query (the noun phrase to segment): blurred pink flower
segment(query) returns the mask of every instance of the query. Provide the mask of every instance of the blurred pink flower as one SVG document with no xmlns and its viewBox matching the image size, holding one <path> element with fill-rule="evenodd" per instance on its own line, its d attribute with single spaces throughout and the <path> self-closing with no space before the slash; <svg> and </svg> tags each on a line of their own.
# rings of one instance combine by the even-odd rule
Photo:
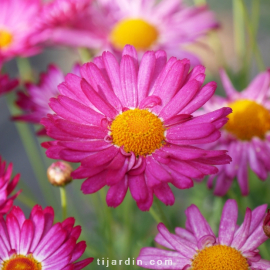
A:
<svg viewBox="0 0 270 270">
<path fill-rule="evenodd" d="M 24 214 L 18 206 L 13 207 L 10 213 L 6 216 L 6 220 L 0 215 L 0 229 L 1 233 L 0 242 L 1 246 L 0 253 L 1 264 L 5 270 L 24 269 L 38 270 L 45 269 L 50 270 L 54 269 L 61 270 L 79 270 L 84 268 L 92 262 L 94 258 L 89 258 L 76 262 L 82 255 L 86 248 L 86 243 L 83 241 L 77 243 L 81 230 L 80 226 L 74 226 L 75 218 L 68 218 L 62 222 L 59 222 L 53 225 L 54 219 L 54 211 L 52 207 L 47 207 L 43 210 L 41 206 L 37 205 L 32 210 L 28 219 L 26 219 Z"/>
<path fill-rule="evenodd" d="M 18 191 L 15 195 L 9 196 L 13 191 L 18 183 L 20 175 L 18 173 L 11 181 L 12 169 L 13 166 L 11 162 L 6 169 L 6 162 L 2 160 L 1 155 L 0 157 L 0 215 L 3 215 L 7 213 L 11 208 L 13 204 L 13 202 L 20 193 L 22 191 Z"/>
<path fill-rule="evenodd" d="M 18 92 L 18 98 L 16 104 L 26 113 L 19 116 L 14 116 L 12 120 L 17 120 L 29 122 L 39 124 L 41 119 L 49 113 L 54 113 L 51 109 L 48 104 L 51 97 L 57 97 L 59 94 L 57 87 L 60 83 L 64 81 L 65 76 L 63 72 L 55 65 L 49 65 L 47 73 L 40 74 L 40 81 L 37 85 L 30 83 L 26 84 L 27 93 L 23 92 L 22 91 Z M 79 66 L 75 65 L 72 72 L 79 75 Z M 37 133 L 40 135 L 46 135 L 44 128 Z"/>
<path fill-rule="evenodd" d="M 39 16 L 39 13 L 42 7 L 40 0 L 1 0 L 0 17 L 0 62 L 9 60 L 12 58 L 17 56 L 24 57 L 38 53 L 40 49 L 32 39 L 38 40 L 38 34 L 40 33 L 36 32 L 37 20 Z"/>
<path fill-rule="evenodd" d="M 8 75 L 6 74 L 0 74 L 0 96 L 5 93 L 9 92 L 18 86 L 19 82 L 17 79 L 10 79 Z"/>
<path fill-rule="evenodd" d="M 47 33 L 53 44 L 61 44 L 78 47 L 85 47 L 97 50 L 95 52 L 99 54 L 104 50 L 112 50 L 120 56 L 122 50 L 126 44 L 132 45 L 139 51 L 143 52 L 150 49 L 156 50 L 161 49 L 165 50 L 169 56 L 175 56 L 181 59 L 185 57 L 189 58 L 193 65 L 200 63 L 198 59 L 193 53 L 187 51 L 183 46 L 193 43 L 212 29 L 216 28 L 218 25 L 213 12 L 209 10 L 207 6 L 193 7 L 188 7 L 183 4 L 181 0 L 164 0 L 160 1 L 152 0 L 98 0 L 93 2 L 84 0 L 75 1 L 73 0 L 55 0 L 45 6 L 41 19 L 43 22 L 43 30 Z"/>
<path fill-rule="evenodd" d="M 191 114 L 203 105 L 213 95 L 216 88 L 216 82 L 211 82 L 202 87 L 205 76 L 205 67 L 197 66 L 189 72 L 190 66 L 189 59 L 177 60 L 174 56 L 167 61 L 167 54 L 163 51 L 149 51 L 144 54 L 139 66 L 136 49 L 128 44 L 124 49 L 120 66 L 113 54 L 105 52 L 99 57 L 95 58 L 93 63 L 86 63 L 81 68 L 81 74 L 82 78 L 72 74 L 67 75 L 64 82 L 58 86 L 60 96 L 50 99 L 50 107 L 57 114 L 49 114 L 47 118 L 42 119 L 41 123 L 46 127 L 47 135 L 57 140 L 44 143 L 48 157 L 73 162 L 81 162 L 81 166 L 71 174 L 74 179 L 87 178 L 82 185 L 82 191 L 86 194 L 94 193 L 106 185 L 110 186 L 106 199 L 109 206 L 116 207 L 121 204 L 129 187 L 133 197 L 141 210 L 149 210 L 152 204 L 154 193 L 165 205 L 173 205 L 174 197 L 168 182 L 181 189 L 193 187 L 192 178 L 203 179 L 205 175 L 217 173 L 217 169 L 212 165 L 229 163 L 230 159 L 225 150 L 217 151 L 209 151 L 195 147 L 193 145 L 213 142 L 221 136 L 219 130 L 227 121 L 226 116 L 231 112 L 231 108 L 224 108 L 195 118 Z"/>
<path fill-rule="evenodd" d="M 241 92 L 237 92 L 230 81 L 224 70 L 220 70 L 220 74 L 227 97 L 214 96 L 208 103 L 204 105 L 204 112 L 212 111 L 220 108 L 224 106 L 228 106 L 232 108 L 233 112 L 229 117 L 229 121 L 226 126 L 222 129 L 222 135 L 220 139 L 213 144 L 211 149 L 227 149 L 232 158 L 231 164 L 219 166 L 219 173 L 210 177 L 208 181 L 208 186 L 212 187 L 215 178 L 216 182 L 214 193 L 217 195 L 222 196 L 226 194 L 230 187 L 236 177 L 243 196 L 249 194 L 248 181 L 248 168 L 250 167 L 257 175 L 261 180 L 265 180 L 270 170 L 270 102 L 268 97 L 270 92 L 270 71 L 266 71 L 261 73 L 250 83 L 248 87 Z"/>
<path fill-rule="evenodd" d="M 265 242 L 268 238 L 264 233 L 262 227 L 263 222 L 267 205 L 262 205 L 256 208 L 252 211 L 247 208 L 244 220 L 241 226 L 237 225 L 238 210 L 236 201 L 230 199 L 225 203 L 222 214 L 219 227 L 219 235 L 216 237 L 210 226 L 200 212 L 196 205 L 192 205 L 186 209 L 186 214 L 187 218 L 186 223 L 186 228 L 175 227 L 175 234 L 170 233 L 166 227 L 161 222 L 158 226 L 158 234 L 155 239 L 155 242 L 171 250 L 166 250 L 158 248 L 148 247 L 141 249 L 137 262 L 139 266 L 149 269 L 174 269 L 185 270 L 236 269 L 243 270 L 256 269 L 265 270 L 270 269 L 270 262 L 260 258 L 258 247 Z M 171 266 L 168 262 L 172 262 Z"/>
</svg>

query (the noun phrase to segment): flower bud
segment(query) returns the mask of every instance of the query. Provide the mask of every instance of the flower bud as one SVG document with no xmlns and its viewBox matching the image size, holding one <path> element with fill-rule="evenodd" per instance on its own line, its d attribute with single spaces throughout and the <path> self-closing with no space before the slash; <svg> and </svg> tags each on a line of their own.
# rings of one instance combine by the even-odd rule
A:
<svg viewBox="0 0 270 270">
<path fill-rule="evenodd" d="M 268 209 L 268 211 L 263 223 L 263 228 L 265 235 L 269 237 L 270 239 L 270 209 Z"/>
<path fill-rule="evenodd" d="M 48 168 L 47 173 L 48 179 L 51 184 L 57 186 L 64 186 L 72 181 L 71 173 L 73 169 L 72 168 L 68 163 L 62 161 L 58 161 L 54 163 Z"/>
</svg>

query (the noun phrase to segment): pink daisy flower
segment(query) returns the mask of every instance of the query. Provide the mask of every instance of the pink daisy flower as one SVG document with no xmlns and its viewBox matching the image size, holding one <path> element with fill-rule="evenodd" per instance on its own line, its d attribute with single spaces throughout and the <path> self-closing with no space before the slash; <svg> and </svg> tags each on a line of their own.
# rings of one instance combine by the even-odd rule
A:
<svg viewBox="0 0 270 270">
<path fill-rule="evenodd" d="M 6 220 L 0 215 L 0 230 L 1 234 L 0 239 L 0 263 L 1 269 L 6 270 L 22 269 L 29 270 L 76 270 L 83 269 L 93 261 L 93 257 L 78 262 L 76 262 L 82 255 L 87 247 L 85 241 L 77 242 L 81 232 L 81 226 L 74 226 L 75 219 L 70 217 L 65 220 L 61 223 L 59 222 L 53 225 L 54 217 L 54 211 L 52 207 L 47 207 L 43 210 L 41 206 L 36 205 L 32 210 L 28 219 L 26 219 L 24 214 L 20 208 L 16 206 L 12 208 L 11 212 L 6 216 Z"/>
<path fill-rule="evenodd" d="M 20 175 L 18 173 L 11 181 L 12 169 L 13 165 L 11 162 L 6 169 L 6 162 L 2 160 L 1 155 L 0 157 L 0 215 L 3 215 L 7 213 L 11 208 L 13 204 L 13 202 L 19 194 L 20 194 L 21 190 L 16 193 L 15 195 L 11 196 L 10 195 L 13 191 L 18 183 Z"/>
<path fill-rule="evenodd" d="M 137 265 L 150 269 L 168 269 L 191 270 L 208 270 L 213 269 L 240 270 L 265 270 L 270 269 L 270 262 L 262 259 L 257 248 L 269 238 L 264 233 L 262 227 L 264 217 L 267 205 L 261 205 L 252 211 L 247 208 L 243 224 L 240 226 L 237 225 L 238 210 L 236 201 L 230 199 L 225 203 L 222 214 L 219 229 L 219 234 L 217 238 L 208 223 L 194 204 L 188 207 L 186 211 L 187 220 L 185 228 L 176 227 L 175 234 L 170 233 L 166 227 L 161 222 L 158 226 L 159 234 L 154 238 L 157 243 L 174 251 L 165 250 L 158 248 L 147 247 L 142 249 L 137 260 Z"/>
<path fill-rule="evenodd" d="M 37 34 L 35 29 L 40 10 L 42 8 L 40 0 L 1 0 L 0 17 L 0 61 L 6 61 L 16 56 L 20 56 L 24 57 L 38 53 L 40 50 L 30 39 L 34 38 L 38 39 L 39 32 Z"/>
<path fill-rule="evenodd" d="M 221 70 L 220 74 L 227 97 L 214 96 L 203 108 L 208 112 L 224 106 L 228 106 L 232 108 L 233 112 L 229 117 L 229 121 L 222 131 L 221 139 L 212 145 L 213 149 L 227 149 L 232 158 L 232 163 L 219 166 L 219 173 L 210 177 L 208 181 L 208 185 L 211 189 L 216 178 L 216 183 L 214 193 L 222 197 L 229 189 L 235 177 L 236 177 L 243 195 L 249 194 L 248 181 L 248 166 L 254 171 L 261 180 L 265 180 L 270 170 L 270 115 L 270 104 L 268 96 L 270 91 L 270 71 L 262 72 L 252 81 L 248 87 L 241 92 L 237 92 L 233 86 L 225 72 Z"/>
<path fill-rule="evenodd" d="M 165 50 L 171 56 L 175 56 L 181 59 L 185 57 L 189 58 L 193 64 L 198 64 L 199 60 L 196 56 L 185 49 L 185 46 L 195 42 L 199 38 L 206 35 L 212 29 L 217 28 L 218 24 L 214 16 L 213 12 L 209 11 L 207 6 L 195 7 L 188 7 L 178 0 L 166 0 L 161 1 L 151 0 L 98 0 L 92 3 L 89 1 L 81 0 L 75 5 L 73 0 L 55 0 L 46 6 L 42 20 L 44 21 L 43 27 L 44 31 L 50 32 L 49 38 L 55 43 L 79 47 L 86 47 L 97 50 L 101 52 L 108 49 L 118 53 L 120 58 L 120 53 L 126 44 L 131 44 L 139 51 L 144 52 L 150 49 L 156 50 L 161 49 Z"/>
<path fill-rule="evenodd" d="M 30 83 L 26 84 L 26 88 L 27 92 L 18 92 L 18 98 L 16 103 L 25 113 L 25 114 L 18 116 L 13 117 L 14 120 L 19 120 L 39 124 L 41 119 L 49 113 L 54 113 L 51 109 L 48 104 L 51 97 L 57 97 L 59 94 L 57 87 L 60 83 L 64 81 L 65 75 L 58 67 L 54 65 L 49 65 L 47 73 L 40 74 L 40 81 L 37 85 Z M 79 75 L 79 66 L 75 65 L 72 72 Z M 45 135 L 46 133 L 43 128 L 42 130 L 37 133 L 40 135 Z"/>
<path fill-rule="evenodd" d="M 10 79 L 8 75 L 6 74 L 0 74 L 0 96 L 5 93 L 9 92 L 18 86 L 19 82 L 17 79 Z"/>
<path fill-rule="evenodd" d="M 41 123 L 46 127 L 47 135 L 56 140 L 45 143 L 47 157 L 74 162 L 81 162 L 81 166 L 71 174 L 74 179 L 87 178 L 82 185 L 82 191 L 86 194 L 94 193 L 106 185 L 110 186 L 106 199 L 109 206 L 116 207 L 122 202 L 129 187 L 133 197 L 141 210 L 149 210 L 152 204 L 154 193 L 165 205 L 173 205 L 174 197 L 168 182 L 181 189 L 193 187 L 192 178 L 203 179 L 205 175 L 217 173 L 217 168 L 211 165 L 229 163 L 230 159 L 225 150 L 215 151 L 201 149 L 193 145 L 213 142 L 221 136 L 219 130 L 227 121 L 226 116 L 231 112 L 231 108 L 225 108 L 197 117 L 193 117 L 192 113 L 202 106 L 214 93 L 216 86 L 216 82 L 211 82 L 202 87 L 205 76 L 203 66 L 198 66 L 190 71 L 189 59 L 177 60 L 174 56 L 168 60 L 165 51 L 149 51 L 144 54 L 139 66 L 136 49 L 128 44 L 124 49 L 120 65 L 111 52 L 105 52 L 99 57 L 95 58 L 93 63 L 87 63 L 82 66 L 81 73 L 82 78 L 72 74 L 67 75 L 64 82 L 58 86 L 60 95 L 50 100 L 50 107 L 57 114 L 49 114 L 47 118 L 42 119 Z"/>
</svg>

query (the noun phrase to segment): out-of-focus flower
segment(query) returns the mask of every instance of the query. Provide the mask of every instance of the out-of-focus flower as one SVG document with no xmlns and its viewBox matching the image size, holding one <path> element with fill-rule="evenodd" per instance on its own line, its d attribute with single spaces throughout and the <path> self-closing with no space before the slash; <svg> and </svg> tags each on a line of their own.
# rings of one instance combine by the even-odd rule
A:
<svg viewBox="0 0 270 270">
<path fill-rule="evenodd" d="M 16 186 L 19 180 L 20 175 L 18 173 L 11 181 L 12 169 L 13 165 L 11 162 L 6 169 L 6 162 L 2 160 L 1 155 L 0 157 L 0 214 L 3 215 L 7 213 L 11 208 L 13 204 L 13 202 L 20 193 L 22 191 L 18 191 L 15 195 L 11 196 L 8 196 L 12 193 Z"/>
<path fill-rule="evenodd" d="M 8 60 L 16 56 L 24 57 L 38 53 L 40 49 L 36 44 L 39 34 L 36 30 L 37 20 L 39 17 L 39 13 L 42 7 L 40 0 L 1 0 L 0 17 L 0 62 Z M 33 43 L 32 39 L 37 40 Z"/>
<path fill-rule="evenodd" d="M 128 188 L 141 210 L 148 210 L 152 204 L 154 193 L 165 205 L 173 205 L 174 197 L 168 182 L 181 189 L 193 187 L 192 178 L 203 179 L 205 175 L 217 173 L 217 168 L 211 165 L 229 163 L 230 159 L 225 150 L 213 151 L 198 148 L 192 145 L 213 142 L 221 136 L 219 130 L 227 121 L 226 116 L 231 112 L 231 108 L 224 108 L 195 118 L 191 114 L 203 105 L 214 93 L 216 86 L 216 82 L 211 82 L 202 87 L 205 76 L 205 70 L 204 66 L 198 66 L 189 72 L 190 64 L 187 59 L 179 60 L 173 57 L 168 60 L 165 51 L 149 51 L 145 53 L 139 65 L 135 48 L 129 45 L 124 48 L 120 66 L 111 52 L 104 52 L 101 57 L 94 58 L 94 63 L 84 64 L 81 69 L 81 78 L 72 74 L 67 75 L 64 82 L 58 86 L 60 93 L 59 97 L 50 99 L 50 106 L 56 114 L 51 114 L 46 118 L 42 119 L 41 123 L 46 127 L 47 135 L 57 140 L 44 143 L 48 157 L 73 162 L 81 162 L 81 166 L 71 174 L 74 179 L 87 178 L 82 185 L 82 191 L 86 194 L 94 193 L 106 185 L 110 186 L 106 199 L 109 206 L 115 207 L 122 203 Z"/>
<path fill-rule="evenodd" d="M 232 163 L 220 166 L 218 175 L 209 177 L 208 186 L 212 188 L 214 179 L 216 178 L 216 183 L 214 193 L 222 197 L 229 189 L 235 177 L 236 177 L 243 195 L 249 194 L 248 181 L 248 166 L 254 171 L 261 180 L 265 180 L 270 170 L 270 103 L 268 98 L 270 83 L 270 71 L 262 72 L 252 81 L 248 87 L 241 92 L 237 92 L 234 88 L 225 72 L 221 70 L 220 74 L 227 97 L 214 96 L 204 107 L 206 111 L 212 111 L 224 106 L 228 106 L 232 108 L 233 112 L 229 117 L 229 121 L 223 129 L 221 139 L 212 145 L 214 149 L 227 149 L 232 158 Z"/>
<path fill-rule="evenodd" d="M 26 84 L 27 93 L 23 92 L 18 92 L 18 98 L 16 104 L 27 113 L 19 116 L 14 116 L 13 119 L 23 121 L 39 124 L 41 119 L 49 113 L 53 113 L 48 104 L 51 97 L 57 97 L 59 94 L 57 87 L 60 83 L 64 81 L 65 75 L 58 67 L 54 65 L 50 65 L 48 69 L 47 73 L 41 74 L 39 84 L 34 84 L 30 83 Z M 79 69 L 78 65 L 75 65 L 72 72 L 79 75 Z M 44 128 L 37 133 L 40 135 L 46 135 Z"/>
<path fill-rule="evenodd" d="M 137 260 L 137 264 L 142 267 L 150 269 L 174 269 L 185 270 L 236 269 L 243 270 L 256 269 L 265 270 L 270 269 L 270 262 L 262 259 L 257 248 L 268 239 L 264 233 L 262 227 L 265 212 L 267 205 L 263 205 L 258 207 L 252 211 L 247 208 L 243 224 L 239 227 L 237 224 L 238 208 L 235 200 L 228 200 L 225 204 L 223 210 L 219 228 L 219 234 L 217 238 L 208 223 L 194 204 L 188 207 L 186 211 L 187 220 L 186 223 L 186 228 L 175 227 L 175 234 L 170 233 L 166 227 L 161 222 L 158 226 L 159 233 L 155 239 L 157 243 L 173 251 L 165 250 L 158 248 L 147 247 L 142 249 Z"/>
<path fill-rule="evenodd" d="M 268 237 L 269 239 L 270 235 L 270 211 L 268 208 L 268 211 L 263 223 L 263 228 L 264 232 Z"/>
<path fill-rule="evenodd" d="M 77 262 L 84 252 L 87 244 L 83 241 L 76 243 L 81 233 L 81 226 L 74 226 L 75 218 L 68 218 L 61 223 L 59 222 L 53 225 L 54 217 L 54 211 L 52 207 L 47 207 L 43 210 L 41 206 L 37 205 L 32 209 L 29 219 L 26 219 L 24 214 L 20 208 L 16 206 L 12 208 L 11 212 L 6 217 L 6 221 L 1 215 L 0 220 L 0 226 L 1 236 L 0 240 L 1 246 L 0 253 L 1 263 L 1 269 L 6 270 L 22 269 L 41 270 L 46 270 L 55 269 L 60 270 L 83 269 L 93 261 L 93 257 Z"/>
<path fill-rule="evenodd" d="M 71 166 L 66 162 L 60 161 L 54 162 L 56 163 L 51 164 L 47 171 L 47 174 L 49 182 L 53 185 L 58 186 L 64 186 L 72 181 L 71 173 L 73 170 Z"/>
<path fill-rule="evenodd" d="M 6 74 L 0 74 L 0 96 L 5 93 L 9 92 L 18 86 L 19 82 L 17 79 L 10 79 L 8 75 Z"/>
<path fill-rule="evenodd" d="M 143 52 L 150 49 L 163 49 L 171 56 L 175 56 L 181 59 L 185 57 L 191 59 L 192 64 L 198 64 L 199 60 L 195 55 L 187 51 L 184 46 L 193 43 L 199 38 L 203 36 L 210 30 L 216 28 L 218 24 L 214 17 L 213 12 L 209 11 L 207 6 L 195 7 L 187 7 L 179 0 L 164 0 L 160 1 L 152 0 L 109 0 L 98 0 L 93 2 L 84 0 L 77 1 L 71 0 L 55 0 L 45 6 L 41 19 L 43 22 L 43 31 L 48 33 L 48 37 L 54 43 L 80 47 L 87 47 L 101 52 L 108 49 L 118 52 L 120 58 L 120 53 L 126 44 L 132 45 L 139 51 Z"/>
</svg>

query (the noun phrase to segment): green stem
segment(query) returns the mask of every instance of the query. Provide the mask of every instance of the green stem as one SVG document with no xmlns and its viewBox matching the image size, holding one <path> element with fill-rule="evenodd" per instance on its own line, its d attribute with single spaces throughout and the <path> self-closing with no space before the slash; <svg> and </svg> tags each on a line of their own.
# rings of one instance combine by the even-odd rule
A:
<svg viewBox="0 0 270 270">
<path fill-rule="evenodd" d="M 65 186 L 61 186 L 60 189 L 61 205 L 62 209 L 63 219 L 64 221 L 67 217 L 67 203 L 66 194 L 66 190 Z"/>
<path fill-rule="evenodd" d="M 90 53 L 89 49 L 85 48 L 78 48 L 78 53 L 79 51 L 80 58 L 83 64 L 84 63 L 89 62 L 92 58 L 91 51 Z"/>
<path fill-rule="evenodd" d="M 170 224 L 167 219 L 163 211 L 159 201 L 156 197 L 154 197 L 153 204 L 149 211 L 149 212 L 157 223 L 158 223 L 162 222 L 169 230 L 170 228 Z"/>
<path fill-rule="evenodd" d="M 20 123 L 16 121 L 14 122 L 18 132 L 32 168 L 41 188 L 42 192 L 45 194 L 46 201 L 52 203 L 54 199 L 52 191 L 52 187 L 50 186 L 46 176 L 46 169 L 44 166 L 43 161 L 41 157 L 40 151 L 37 144 L 35 136 L 31 130 L 29 124 L 25 123 Z M 7 100 L 8 107 L 11 115 L 18 115 L 20 112 L 13 103 L 14 98 L 14 93 L 10 93 L 5 96 Z"/>
<path fill-rule="evenodd" d="M 19 71 L 20 77 L 24 82 L 29 82 L 33 81 L 33 76 L 31 66 L 29 61 L 28 58 L 17 58 L 17 66 Z"/>
<path fill-rule="evenodd" d="M 245 33 L 244 20 L 244 16 L 243 9 L 241 4 L 241 0 L 233 0 L 233 14 L 234 20 L 234 41 L 235 51 L 239 62 L 242 63 L 242 61 L 245 55 L 246 48 Z"/>
<path fill-rule="evenodd" d="M 249 41 L 251 45 L 252 50 L 254 53 L 257 64 L 258 67 L 260 71 L 264 71 L 265 69 L 265 67 L 263 59 L 261 54 L 260 49 L 256 40 L 256 32 L 252 25 L 252 20 L 250 20 L 249 16 L 244 0 L 239 0 L 241 4 L 241 8 L 243 11 L 245 22 L 246 27 L 249 37 Z"/>
</svg>

